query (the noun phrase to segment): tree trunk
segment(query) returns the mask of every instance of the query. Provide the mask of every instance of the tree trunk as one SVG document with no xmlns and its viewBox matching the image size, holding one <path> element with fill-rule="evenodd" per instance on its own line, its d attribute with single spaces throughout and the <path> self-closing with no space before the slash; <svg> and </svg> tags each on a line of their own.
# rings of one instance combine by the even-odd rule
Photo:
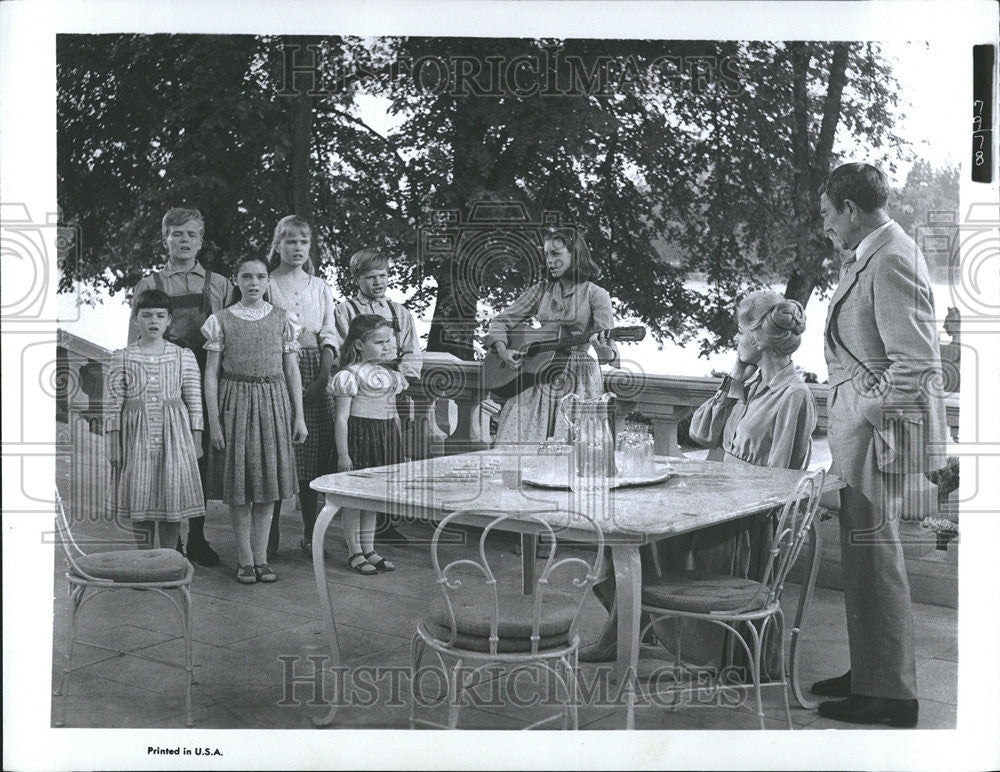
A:
<svg viewBox="0 0 1000 772">
<path fill-rule="evenodd" d="M 476 317 L 480 288 L 475 286 L 461 264 L 466 256 L 458 254 L 458 246 L 461 241 L 460 224 L 453 243 L 456 249 L 454 253 L 438 262 L 435 271 L 437 291 L 434 315 L 428 337 L 427 350 L 450 353 L 464 360 L 474 360 L 473 342 L 476 328 Z M 486 123 L 464 102 L 460 101 L 454 104 L 454 130 L 452 140 L 452 180 L 451 209 L 461 211 L 463 218 L 467 216 L 472 202 L 483 197 L 490 169 L 476 155 L 481 152 Z"/>
<path fill-rule="evenodd" d="M 819 189 L 828 171 L 836 129 L 840 116 L 849 52 L 849 44 L 843 43 L 834 44 L 820 131 L 815 150 L 810 151 L 808 128 L 809 103 L 807 90 L 808 86 L 809 44 L 797 43 L 791 45 L 793 69 L 793 155 L 795 165 L 793 195 L 795 261 L 787 280 L 785 296 L 806 305 L 812 293 L 822 280 L 825 259 L 830 253 L 829 246 L 822 234 L 818 208 Z"/>
<path fill-rule="evenodd" d="M 294 214 L 312 223 L 311 168 L 311 153 L 313 118 L 313 98 L 308 95 L 307 90 L 303 89 L 293 97 L 285 97 L 293 99 L 292 111 L 291 188 L 292 210 Z M 315 42 L 315 38 L 301 37 L 291 37 L 290 42 L 299 46 L 299 52 L 308 52 L 307 45 Z M 317 260 L 316 252 L 314 248 L 312 259 Z"/>
</svg>

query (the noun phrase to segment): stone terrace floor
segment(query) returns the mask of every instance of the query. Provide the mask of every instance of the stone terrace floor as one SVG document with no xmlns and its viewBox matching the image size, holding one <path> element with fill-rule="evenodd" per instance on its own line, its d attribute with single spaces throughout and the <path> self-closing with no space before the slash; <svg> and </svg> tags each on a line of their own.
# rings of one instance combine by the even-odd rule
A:
<svg viewBox="0 0 1000 772">
<path fill-rule="evenodd" d="M 193 629 L 196 682 L 193 695 L 195 725 L 206 728 L 308 728 L 322 709 L 309 705 L 310 687 L 297 687 L 298 705 L 288 705 L 283 657 L 295 657 L 294 673 L 301 677 L 313 671 L 308 656 L 325 654 L 323 630 L 311 562 L 297 550 L 302 524 L 292 502 L 285 502 L 281 551 L 272 564 L 279 576 L 277 584 L 244 586 L 235 581 L 235 549 L 227 511 L 215 502 L 209 510 L 207 534 L 223 561 L 217 568 L 197 567 L 193 587 Z M 339 618 L 344 665 L 408 668 L 410 638 L 421 615 L 437 592 L 427 544 L 384 548 L 383 553 L 397 564 L 397 572 L 373 577 L 361 577 L 346 568 L 346 552 L 338 522 L 331 526 L 327 539 L 327 575 L 340 607 L 348 610 Z M 85 665 L 70 676 L 66 721 L 68 727 L 184 727 L 182 671 L 134 659 L 78 646 L 73 665 Z M 176 615 L 166 600 L 148 593 L 120 592 L 105 595 L 84 607 L 79 639 L 141 650 L 151 656 L 182 662 L 183 644 Z M 921 701 L 919 728 L 955 728 L 957 695 L 957 611 L 918 603 L 914 607 L 918 680 Z M 818 587 L 804 625 L 801 664 L 802 684 L 842 673 L 849 663 L 842 592 Z M 640 705 L 635 716 L 638 729 L 756 729 L 758 720 L 749 708 L 699 706 L 670 711 L 661 706 Z M 410 698 L 406 680 L 395 698 L 387 680 L 379 683 L 375 704 L 341 707 L 335 728 L 408 728 Z M 490 697 L 462 710 L 460 727 L 512 730 L 543 716 L 542 707 L 508 703 L 503 685 L 518 676 L 505 674 Z M 61 550 L 56 555 L 54 612 L 53 685 L 58 684 L 68 636 L 69 605 L 64 577 L 66 562 Z M 581 706 L 580 723 L 582 729 L 622 729 L 625 708 L 606 703 Z M 849 728 L 801 708 L 792 700 L 792 716 L 797 729 Z M 606 615 L 593 596 L 584 606 L 582 632 L 584 642 L 594 638 Z M 785 727 L 778 689 L 764 689 L 768 728 Z M 74 526 L 77 537 L 110 538 L 110 527 L 84 519 Z M 495 560 L 508 576 L 517 576 L 521 560 L 505 549 Z M 799 587 L 788 585 L 782 602 L 791 620 Z M 406 522 L 401 528 L 413 538 L 428 537 L 429 527 Z M 598 665 L 581 664 L 583 683 L 595 684 Z M 53 718 L 60 699 L 54 697 Z M 360 691 L 363 702 L 371 693 Z"/>
</svg>

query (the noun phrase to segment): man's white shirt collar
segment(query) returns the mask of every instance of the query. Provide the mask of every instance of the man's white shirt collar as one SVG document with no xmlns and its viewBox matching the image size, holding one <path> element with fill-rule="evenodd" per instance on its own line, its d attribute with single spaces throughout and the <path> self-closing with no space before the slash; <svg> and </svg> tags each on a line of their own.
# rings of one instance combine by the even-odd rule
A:
<svg viewBox="0 0 1000 772">
<path fill-rule="evenodd" d="M 873 244 L 879 234 L 895 222 L 891 217 L 887 222 L 883 224 L 871 232 L 860 241 L 854 251 L 856 259 L 865 254 L 865 250 Z"/>
</svg>

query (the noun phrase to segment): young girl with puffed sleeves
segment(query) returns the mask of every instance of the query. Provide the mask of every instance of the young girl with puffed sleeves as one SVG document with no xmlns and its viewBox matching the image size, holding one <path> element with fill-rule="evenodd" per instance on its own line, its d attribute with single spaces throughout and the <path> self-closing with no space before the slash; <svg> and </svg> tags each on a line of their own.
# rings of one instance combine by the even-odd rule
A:
<svg viewBox="0 0 1000 772">
<path fill-rule="evenodd" d="M 374 314 L 361 314 L 351 320 L 347 337 L 342 347 L 342 367 L 332 379 L 330 387 L 335 399 L 335 444 L 332 460 L 333 471 L 339 472 L 398 463 L 402 462 L 402 444 L 395 411 L 395 397 L 407 388 L 407 381 L 400 373 L 383 366 L 396 357 L 396 345 L 391 324 L 384 317 Z M 344 509 L 342 514 L 345 538 L 349 551 L 348 566 L 356 572 L 365 575 L 394 570 L 394 565 L 377 553 L 374 547 L 376 512 Z"/>
<path fill-rule="evenodd" d="M 237 263 L 236 282 L 242 296 L 239 302 L 209 317 L 202 329 L 208 353 L 205 377 L 206 406 L 212 448 L 206 497 L 224 500 L 230 507 L 238 551 L 237 579 L 240 583 L 275 582 L 277 577 L 267 562 L 266 549 L 274 502 L 297 493 L 297 475 L 293 443 L 301 444 L 307 435 L 302 408 L 302 392 L 297 360 L 299 328 L 285 311 L 262 300 L 268 284 L 267 264 L 259 258 L 245 257 Z"/>
</svg>

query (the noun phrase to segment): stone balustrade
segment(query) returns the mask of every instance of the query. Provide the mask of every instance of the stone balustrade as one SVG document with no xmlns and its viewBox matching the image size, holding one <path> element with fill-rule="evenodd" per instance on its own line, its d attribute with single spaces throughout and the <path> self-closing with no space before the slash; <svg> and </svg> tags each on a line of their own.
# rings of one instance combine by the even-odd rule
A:
<svg viewBox="0 0 1000 772">
<path fill-rule="evenodd" d="M 481 388 L 479 363 L 462 361 L 448 354 L 426 353 L 421 381 L 407 390 L 402 417 L 409 456 L 418 458 L 484 449 L 491 445 L 490 420 L 499 407 Z M 677 427 L 699 405 L 711 396 L 721 382 L 720 378 L 631 373 L 626 371 L 606 370 L 605 388 L 615 395 L 616 419 L 636 409 L 652 421 L 657 454 L 676 455 L 678 451 Z M 110 360 L 110 351 L 87 340 L 60 330 L 57 345 L 57 365 L 60 377 L 57 401 L 57 417 L 64 422 L 71 413 L 85 418 L 94 432 L 101 432 L 103 374 Z M 817 433 L 825 433 L 827 420 L 827 385 L 810 384 L 818 406 L 819 422 Z M 946 398 L 948 420 L 953 436 L 957 438 L 959 401 L 957 392 Z"/>
</svg>

